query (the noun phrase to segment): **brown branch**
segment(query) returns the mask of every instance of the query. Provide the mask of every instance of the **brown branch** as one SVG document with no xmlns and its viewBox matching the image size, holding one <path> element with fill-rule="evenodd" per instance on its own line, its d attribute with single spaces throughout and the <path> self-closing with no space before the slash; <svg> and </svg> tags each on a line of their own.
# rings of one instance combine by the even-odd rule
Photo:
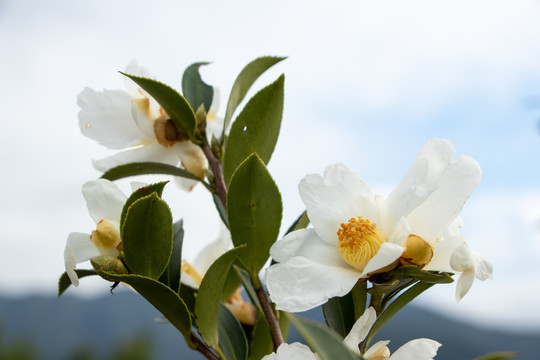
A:
<svg viewBox="0 0 540 360">
<path fill-rule="evenodd" d="M 267 295 L 260 281 L 257 276 L 256 280 L 252 278 L 252 283 L 254 287 L 266 320 L 268 324 L 273 341 L 274 345 L 274 351 L 277 351 L 277 348 L 284 342 L 280 327 L 279 322 L 273 309 L 270 303 Z"/>
<path fill-rule="evenodd" d="M 192 331 L 190 336 L 192 341 L 196 344 L 196 350 L 198 351 L 208 359 L 211 360 L 220 360 L 220 358 L 214 354 L 211 350 L 200 338 L 196 336 L 194 332 Z"/>
<path fill-rule="evenodd" d="M 220 161 L 216 157 L 206 139 L 203 139 L 202 149 L 208 161 L 210 167 L 214 176 L 215 183 L 216 187 L 216 194 L 219 198 L 226 209 L 227 190 Z"/>
</svg>

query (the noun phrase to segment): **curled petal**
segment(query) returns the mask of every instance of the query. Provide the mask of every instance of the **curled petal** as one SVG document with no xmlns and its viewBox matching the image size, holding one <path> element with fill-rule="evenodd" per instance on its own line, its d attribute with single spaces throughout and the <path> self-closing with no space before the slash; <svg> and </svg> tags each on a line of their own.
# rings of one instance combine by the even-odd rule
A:
<svg viewBox="0 0 540 360">
<path fill-rule="evenodd" d="M 110 149 L 119 149 L 141 145 L 145 140 L 146 136 L 140 131 L 132 116 L 130 108 L 132 98 L 125 92 L 120 90 L 97 92 L 91 88 L 86 88 L 78 95 L 77 102 L 81 109 L 79 113 L 79 126 L 82 134 L 96 141 Z"/>
<path fill-rule="evenodd" d="M 174 147 L 182 165 L 185 169 L 200 178 L 204 178 L 206 173 L 207 165 L 206 158 L 202 150 L 199 146 L 188 140 L 186 141 L 181 141 L 175 144 Z"/>
<path fill-rule="evenodd" d="M 69 233 L 64 252 L 65 270 L 73 285 L 78 287 L 79 281 L 75 269 L 77 264 L 90 259 L 101 254 L 99 252 L 90 239 L 90 235 L 81 233 Z"/>
<path fill-rule="evenodd" d="M 337 296 L 342 296 L 348 293 L 354 287 L 361 274 L 351 267 L 349 269 L 324 265 L 302 257 L 293 257 L 288 262 L 272 265 L 267 269 L 265 281 L 272 301 L 276 304 L 276 309 L 292 312 L 298 312 L 308 310 L 325 303 L 329 298 Z"/>
<path fill-rule="evenodd" d="M 474 252 L 473 251 L 473 255 L 475 263 L 475 277 L 480 280 L 483 281 L 487 279 L 492 279 L 493 273 L 493 269 L 491 263 L 480 255 Z"/>
<path fill-rule="evenodd" d="M 397 350 L 390 356 L 389 360 L 433 360 L 437 353 L 438 348 L 442 345 L 438 342 L 430 339 L 423 338 L 419 338 L 408 342 L 402 346 Z"/>
<path fill-rule="evenodd" d="M 373 307 L 369 307 L 359 319 L 355 323 L 348 334 L 342 342 L 351 350 L 359 354 L 359 348 L 358 346 L 366 337 L 376 320 L 376 313 Z"/>
<path fill-rule="evenodd" d="M 384 202 L 383 211 L 385 215 L 383 228 L 393 229 L 401 217 L 406 216 L 419 205 L 429 196 L 433 193 L 437 187 L 441 176 L 448 167 L 455 154 L 454 146 L 447 140 L 443 139 L 432 139 L 424 145 L 417 155 L 409 170 L 395 190 L 391 192 Z"/>
<path fill-rule="evenodd" d="M 363 358 L 366 360 L 383 360 L 387 359 L 390 355 L 390 351 L 387 346 L 390 342 L 389 340 L 385 341 L 379 341 L 372 346 L 363 354 Z"/>
<path fill-rule="evenodd" d="M 464 242 L 457 246 L 450 257 L 450 265 L 453 270 L 459 272 L 463 272 L 469 270 L 474 270 L 475 263 L 473 255 L 467 243 Z"/>
<path fill-rule="evenodd" d="M 419 236 L 429 242 L 433 242 L 441 236 L 453 222 L 459 214 L 466 201 L 477 186 L 481 179 L 482 173 L 478 164 L 474 159 L 465 156 L 461 156 L 442 174 L 436 190 L 420 205 L 409 214 L 407 218 L 414 234 Z"/>
<path fill-rule="evenodd" d="M 431 245 L 433 249 L 433 256 L 429 263 L 424 266 L 423 270 L 428 271 L 456 272 L 456 269 L 451 268 L 450 261 L 451 257 L 455 250 L 461 245 L 465 243 L 465 239 L 461 236 L 454 236 L 444 240 L 433 243 Z"/>
<path fill-rule="evenodd" d="M 381 245 L 379 250 L 375 256 L 369 261 L 362 273 L 362 278 L 373 272 L 383 268 L 391 264 L 399 258 L 403 252 L 404 248 L 396 244 L 386 242 Z"/>
<path fill-rule="evenodd" d="M 342 223 L 346 223 L 349 219 L 361 216 L 377 223 L 377 208 L 373 194 L 367 183 L 343 164 L 335 164 L 326 168 L 324 178 L 317 174 L 308 175 L 302 179 L 299 185 L 299 193 L 307 209 L 307 213 L 311 223 L 321 238 L 332 245 L 336 245 L 338 240 L 337 231 Z"/>
<path fill-rule="evenodd" d="M 459 278 L 456 285 L 456 299 L 458 303 L 468 292 L 472 286 L 474 282 L 475 276 L 474 270 L 469 270 L 462 272 L 462 273 Z"/>
<path fill-rule="evenodd" d="M 303 344 L 299 343 L 291 343 L 293 344 L 282 343 L 278 348 L 276 352 L 263 357 L 262 360 L 318 360 L 318 357 L 313 353 L 309 347 Z"/>
<path fill-rule="evenodd" d="M 82 192 L 87 204 L 88 209 L 90 216 L 96 223 L 103 219 L 111 220 L 119 223 L 122 209 L 127 199 L 127 198 L 117 186 L 108 180 L 101 179 L 86 182 L 82 187 Z"/>
</svg>

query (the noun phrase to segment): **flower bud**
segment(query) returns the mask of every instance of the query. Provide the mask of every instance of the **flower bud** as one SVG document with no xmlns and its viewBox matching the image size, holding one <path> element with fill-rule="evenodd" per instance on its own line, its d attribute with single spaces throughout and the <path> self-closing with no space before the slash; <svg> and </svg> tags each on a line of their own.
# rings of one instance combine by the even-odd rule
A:
<svg viewBox="0 0 540 360">
<path fill-rule="evenodd" d="M 101 255 L 95 257 L 90 260 L 93 267 L 96 271 L 104 271 L 111 272 L 119 274 L 129 274 L 125 266 L 122 261 L 115 257 L 107 255 Z"/>
</svg>

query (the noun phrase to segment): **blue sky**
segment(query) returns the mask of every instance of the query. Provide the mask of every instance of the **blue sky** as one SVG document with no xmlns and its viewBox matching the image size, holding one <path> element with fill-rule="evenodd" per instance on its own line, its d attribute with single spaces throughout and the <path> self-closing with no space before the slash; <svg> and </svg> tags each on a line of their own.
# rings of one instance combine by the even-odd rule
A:
<svg viewBox="0 0 540 360">
<path fill-rule="evenodd" d="M 76 96 L 86 85 L 95 89 L 122 89 L 121 71 L 134 58 L 151 71 L 156 78 L 178 88 L 183 69 L 195 61 L 214 61 L 201 71 L 206 81 L 221 88 L 222 113 L 233 79 L 247 62 L 261 55 L 282 55 L 290 57 L 260 78 L 259 88 L 286 73 L 286 100 L 281 139 L 269 167 L 284 195 L 284 227 L 303 209 L 295 188 L 305 173 L 322 172 L 329 163 L 344 162 L 384 195 L 401 180 L 421 146 L 432 137 L 446 137 L 455 144 L 457 153 L 472 156 L 481 164 L 485 178 L 462 211 L 466 224 L 464 231 L 472 247 L 490 259 L 495 267 L 495 280 L 477 284 L 464 300 L 456 306 L 452 285 L 426 293 L 420 302 L 453 315 L 503 327 L 540 329 L 540 314 L 529 313 L 540 301 L 540 292 L 535 274 L 540 270 L 540 224 L 540 135 L 538 121 L 540 114 L 540 2 L 531 0 L 509 1 L 385 1 L 337 1 L 333 2 L 245 1 L 218 2 L 156 1 L 151 4 L 141 1 L 0 0 L 0 97 L 3 106 L 0 148 L 3 157 L 2 184 L 4 190 L 0 221 L 4 233 L 0 240 L 0 293 L 16 296 L 36 293 L 55 294 L 57 276 L 63 272 L 63 248 L 69 231 L 90 232 L 92 225 L 80 192 L 81 184 L 100 175 L 91 166 L 91 159 L 113 154 L 81 135 L 78 129 Z M 217 234 L 218 218 L 208 213 L 211 202 L 201 186 L 188 195 L 171 188 L 166 190 L 176 218 L 185 217 L 188 238 L 210 242 Z M 90 280 L 71 293 L 80 297 L 106 293 L 107 284 Z M 186 255 L 194 257 L 198 247 L 194 240 L 186 244 Z"/>
</svg>

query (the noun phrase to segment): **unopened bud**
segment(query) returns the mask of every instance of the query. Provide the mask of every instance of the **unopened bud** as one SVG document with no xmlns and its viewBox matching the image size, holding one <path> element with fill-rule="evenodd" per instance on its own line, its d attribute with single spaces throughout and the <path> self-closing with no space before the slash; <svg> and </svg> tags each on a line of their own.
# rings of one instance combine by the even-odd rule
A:
<svg viewBox="0 0 540 360">
<path fill-rule="evenodd" d="M 101 255 L 95 257 L 90 260 L 93 267 L 96 271 L 104 271 L 111 272 L 119 274 L 129 274 L 125 266 L 122 261 L 115 257 L 107 255 Z"/>
</svg>

